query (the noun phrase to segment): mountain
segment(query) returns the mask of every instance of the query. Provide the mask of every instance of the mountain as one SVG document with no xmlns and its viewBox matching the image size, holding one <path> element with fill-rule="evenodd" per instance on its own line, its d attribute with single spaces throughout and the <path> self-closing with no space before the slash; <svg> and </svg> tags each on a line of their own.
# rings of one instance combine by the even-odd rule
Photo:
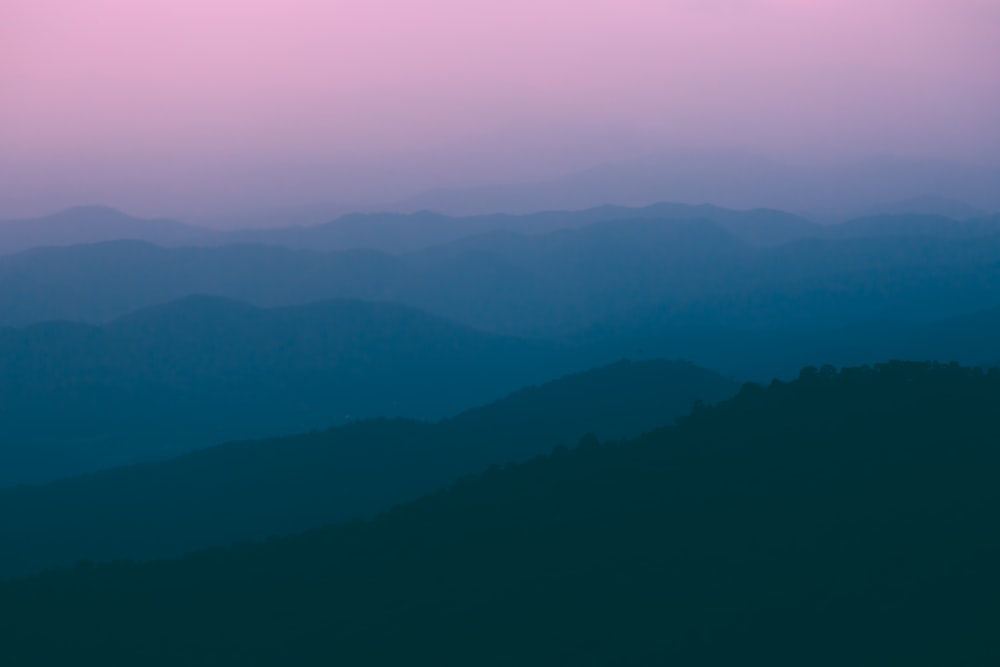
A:
<svg viewBox="0 0 1000 667">
<path fill-rule="evenodd" d="M 819 227 L 800 217 L 780 211 L 762 209 L 742 211 L 726 209 L 708 205 L 693 206 L 671 203 L 659 203 L 644 207 L 599 206 L 582 210 L 555 210 L 516 215 L 495 214 L 454 217 L 424 210 L 413 213 L 348 214 L 321 225 L 280 229 L 236 231 L 217 236 L 214 242 L 260 244 L 321 251 L 349 250 L 362 248 L 397 254 L 417 251 L 479 235 L 500 232 L 533 235 L 583 227 L 594 223 L 636 220 L 707 220 L 720 225 L 742 240 L 755 245 L 772 245 L 819 234 Z"/>
<path fill-rule="evenodd" d="M 994 307 L 1000 285 L 1000 235 L 971 239 L 923 237 L 865 237 L 840 239 L 806 239 L 771 247 L 750 247 L 716 224 L 705 222 L 638 220 L 604 223 L 538 237 L 497 234 L 467 239 L 419 253 L 425 282 L 413 281 L 393 298 L 481 327 L 513 334 L 577 336 L 592 327 L 607 323 L 616 335 L 651 326 L 771 330 L 843 327 L 880 319 L 926 321 Z"/>
<path fill-rule="evenodd" d="M 520 391 L 498 401 L 434 424 L 400 419 L 358 422 L 330 430 L 269 440 L 235 443 L 208 448 L 168 461 L 122 468 L 39 486 L 0 489 L 0 531 L 14 548 L 0 551 L 0 578 L 88 560 L 175 556 L 194 549 L 286 534 L 371 514 L 445 486 L 463 475 L 476 473 L 490 465 L 522 461 L 548 452 L 559 443 L 574 443 L 589 433 L 605 438 L 632 437 L 687 413 L 696 401 L 714 402 L 733 394 L 737 387 L 727 379 L 689 364 L 660 361 L 621 362 Z"/>
<path fill-rule="evenodd" d="M 59 319 L 96 323 L 107 321 L 134 311 L 195 294 L 206 294 L 247 301 L 262 307 L 296 305 L 333 298 L 378 299 L 388 292 L 388 287 L 404 279 L 398 258 L 366 251 L 325 254 L 271 247 L 238 245 L 212 248 L 189 247 L 169 249 L 130 240 L 61 248 L 40 248 L 0 259 L 0 325 L 17 326 Z"/>
<path fill-rule="evenodd" d="M 490 472 L 377 517 L 252 546 L 201 552 L 181 559 L 150 564 L 81 565 L 77 569 L 0 585 L 0 618 L 7 633 L 0 652 L 9 664 L 56 665 L 79 663 L 110 665 L 242 664 L 633 665 L 667 664 L 870 665 L 984 665 L 1000 660 L 994 622 L 1000 612 L 999 540 L 993 527 L 1000 504 L 1000 421 L 996 420 L 1000 372 L 929 364 L 895 363 L 855 369 L 807 368 L 795 382 L 745 386 L 737 396 L 715 407 L 702 407 L 678 424 L 621 444 L 601 446 L 589 438 L 577 448 Z"/>
<path fill-rule="evenodd" d="M 964 201 L 974 209 L 1000 212 L 1000 167 L 957 164 L 939 160 L 886 157 L 836 164 L 795 164 L 738 151 L 685 151 L 677 150 L 597 166 L 552 180 L 430 191 L 399 202 L 394 207 L 403 210 L 432 210 L 458 215 L 493 213 L 521 213 L 540 210 L 579 209 L 602 205 L 645 206 L 657 201 L 705 202 L 736 209 L 768 208 L 792 211 L 820 221 L 841 221 L 860 211 L 871 211 L 885 202 L 932 198 Z"/>
<path fill-rule="evenodd" d="M 167 246 L 185 245 L 199 242 L 209 237 L 209 231 L 168 219 L 145 219 L 133 217 L 111 208 L 100 206 L 83 206 L 65 210 L 55 214 L 37 218 L 0 221 L 0 254 L 10 254 L 41 246 L 65 246 L 116 240 L 141 240 Z"/>
<path fill-rule="evenodd" d="M 848 326 L 873 319 L 929 321 L 993 307 L 1000 292 L 1000 233 L 984 236 L 961 233 L 895 234 L 911 224 L 864 224 L 843 233 L 846 238 L 804 238 L 773 245 L 748 243 L 728 229 L 747 223 L 746 218 L 720 222 L 655 217 L 600 222 L 544 234 L 493 232 L 398 256 L 363 250 L 324 253 L 260 246 L 165 249 L 132 241 L 63 248 L 39 249 L 0 259 L 0 325 L 22 325 L 56 318 L 98 323 L 140 308 L 199 293 L 243 300 L 258 306 L 283 306 L 334 298 L 400 302 L 470 326 L 506 335 L 534 337 L 572 336 L 604 322 L 625 330 L 652 320 L 684 326 L 760 329 Z"/>
<path fill-rule="evenodd" d="M 563 229 L 573 229 L 597 222 L 653 218 L 673 220 L 705 219 L 717 222 L 748 242 L 770 244 L 809 236 L 816 226 L 797 216 L 773 210 L 736 211 L 705 205 L 700 206 L 661 203 L 641 208 L 602 206 L 580 211 L 545 211 L 522 215 L 481 215 L 456 217 L 425 211 L 410 213 L 347 213 L 320 224 L 258 228 L 247 228 L 225 231 L 200 228 L 173 221 L 134 218 L 111 208 L 99 206 L 78 207 L 41 218 L 0 222 L 0 254 L 10 254 L 38 247 L 90 244 L 107 241 L 140 240 L 166 247 L 191 246 L 264 245 L 323 252 L 354 250 L 372 250 L 394 254 L 412 252 L 484 233 L 503 231 L 527 234 L 544 234 Z"/>
<path fill-rule="evenodd" d="M 787 212 L 764 208 L 740 210 L 703 204 L 696 205 L 662 202 L 644 206 L 599 206 L 577 210 L 548 210 L 523 214 L 485 214 L 457 217 L 423 210 L 412 213 L 349 213 L 320 224 L 266 228 L 248 228 L 225 231 L 204 229 L 169 220 L 138 219 L 104 206 L 77 207 L 44 218 L 0 222 L 0 254 L 10 254 L 38 247 L 90 244 L 107 241 L 140 240 L 164 247 L 195 246 L 263 245 L 321 252 L 369 250 L 397 255 L 411 253 L 473 237 L 498 233 L 539 235 L 601 223 L 640 220 L 682 221 L 703 220 L 712 222 L 751 246 L 772 246 L 808 238 L 848 238 L 867 234 L 871 226 L 878 236 L 926 235 L 930 224 L 937 236 L 945 229 L 960 230 L 959 236 L 996 234 L 1000 225 L 996 218 L 955 201 L 926 198 L 893 206 L 876 207 L 860 218 L 850 218 L 846 223 L 824 227 Z"/>
<path fill-rule="evenodd" d="M 192 297 L 124 317 L 101 326 L 54 322 L 18 329 L 0 329 L 0 428 L 5 442 L 0 454 L 0 485 L 43 480 L 108 466 L 163 457 L 228 440 L 279 435 L 373 416 L 395 416 L 435 419 L 490 400 L 520 387 L 580 368 L 555 345 L 485 334 L 399 305 L 341 300 L 268 310 L 214 297 Z"/>
</svg>

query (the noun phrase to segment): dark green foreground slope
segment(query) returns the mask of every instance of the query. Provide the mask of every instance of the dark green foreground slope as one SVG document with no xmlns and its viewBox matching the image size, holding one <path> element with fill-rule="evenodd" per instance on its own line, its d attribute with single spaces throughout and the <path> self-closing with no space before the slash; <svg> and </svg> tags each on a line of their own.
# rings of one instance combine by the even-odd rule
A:
<svg viewBox="0 0 1000 667">
<path fill-rule="evenodd" d="M 522 390 L 500 400 L 437 423 L 397 419 L 372 420 L 312 433 L 211 447 L 172 460 L 115 469 L 43 485 L 0 489 L 0 533 L 8 543 L 0 552 L 0 579 L 38 572 L 51 567 L 72 566 L 78 561 L 177 556 L 195 549 L 299 532 L 331 523 L 367 516 L 446 486 L 460 476 L 481 471 L 490 465 L 527 460 L 551 450 L 557 442 L 573 443 L 589 432 L 605 439 L 633 436 L 666 424 L 689 411 L 696 401 L 715 402 L 734 394 L 739 385 L 712 372 L 687 363 L 659 361 L 617 363 Z"/>
<path fill-rule="evenodd" d="M 680 424 L 616 446 L 586 445 L 482 476 L 367 522 L 326 529 L 256 547 L 215 551 L 156 565 L 83 568 L 0 586 L 0 660 L 3 664 L 172 665 L 471 665 L 987 665 L 1000 661 L 1000 535 L 996 526 L 1000 508 L 1000 371 L 899 363 L 868 369 L 805 373 L 799 381 L 767 387 L 748 386 L 718 408 L 703 408 Z"/>
</svg>

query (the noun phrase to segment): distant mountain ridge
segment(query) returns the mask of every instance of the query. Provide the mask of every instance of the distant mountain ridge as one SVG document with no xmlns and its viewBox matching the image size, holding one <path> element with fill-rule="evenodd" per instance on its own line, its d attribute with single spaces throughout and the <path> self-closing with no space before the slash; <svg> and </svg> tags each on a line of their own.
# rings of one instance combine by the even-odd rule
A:
<svg viewBox="0 0 1000 667">
<path fill-rule="evenodd" d="M 99 206 L 79 207 L 36 219 L 0 222 L 0 255 L 46 246 L 61 246 L 121 240 L 140 240 L 165 247 L 237 245 L 265 245 L 316 251 L 373 250 L 394 254 L 417 251 L 484 233 L 509 232 L 524 234 L 545 234 L 564 229 L 574 229 L 598 222 L 635 219 L 689 220 L 702 219 L 714 221 L 750 244 L 773 244 L 810 236 L 815 226 L 802 218 L 779 211 L 760 210 L 738 211 L 706 205 L 691 206 L 682 204 L 661 203 L 641 208 L 601 206 L 585 210 L 563 211 L 544 211 L 523 215 L 481 215 L 457 217 L 426 211 L 410 213 L 350 213 L 318 225 L 224 231 L 199 228 L 165 220 L 150 220 L 133 217 L 111 208 Z"/>
<path fill-rule="evenodd" d="M 194 244 L 205 240 L 210 236 L 207 230 L 168 219 L 147 219 L 133 217 L 109 207 L 94 205 L 71 208 L 51 215 L 36 218 L 13 220 L 0 220 L 0 255 L 16 253 L 36 247 L 63 246 L 121 240 L 140 240 L 167 246 Z"/>
<path fill-rule="evenodd" d="M 169 220 L 138 219 L 111 208 L 99 206 L 79 207 L 41 218 L 0 222 L 0 256 L 39 247 L 76 245 L 121 240 L 144 241 L 165 247 L 239 245 L 263 245 L 324 252 L 355 250 L 373 250 L 393 254 L 411 253 L 473 237 L 501 233 L 543 235 L 604 222 L 657 219 L 667 221 L 703 220 L 712 222 L 751 246 L 773 246 L 808 238 L 842 238 L 874 232 L 884 236 L 889 231 L 876 220 L 880 218 L 899 220 L 889 235 L 925 234 L 928 215 L 938 217 L 938 233 L 944 233 L 951 222 L 969 222 L 958 226 L 967 235 L 977 236 L 1000 232 L 997 218 L 958 202 L 921 199 L 870 210 L 865 216 L 850 218 L 846 223 L 824 226 L 784 211 L 763 208 L 738 210 L 704 204 L 692 205 L 664 202 L 638 207 L 604 205 L 580 210 L 549 210 L 524 214 L 487 214 L 458 217 L 423 210 L 412 213 L 350 213 L 318 225 L 222 231 L 196 227 Z"/>
<path fill-rule="evenodd" d="M 781 243 L 750 244 L 728 230 L 753 220 L 745 213 L 732 220 L 720 214 L 722 222 L 655 217 L 597 222 L 543 234 L 490 232 L 398 256 L 365 249 L 325 253 L 257 245 L 165 249 L 133 241 L 37 250 L 0 258 L 0 325 L 21 325 L 53 319 L 99 322 L 191 294 L 211 294 L 267 307 L 341 298 L 403 303 L 470 326 L 509 335 L 536 337 L 570 336 L 602 322 L 670 318 L 676 325 L 769 328 L 841 326 L 872 319 L 933 320 L 996 306 L 1000 281 L 1000 217 L 961 222 L 929 217 L 876 217 L 837 227 L 818 227 L 822 234 Z M 809 228 L 762 213 L 768 224 L 748 226 L 757 236 L 798 235 Z"/>
<path fill-rule="evenodd" d="M 584 227 L 594 223 L 642 219 L 679 220 L 707 220 L 718 224 L 742 240 L 755 245 L 770 245 L 806 237 L 815 233 L 816 225 L 798 216 L 774 210 L 731 210 L 708 205 L 690 205 L 670 203 L 658 203 L 644 207 L 602 206 L 580 210 L 548 210 L 519 215 L 489 214 L 456 217 L 424 210 L 408 214 L 390 213 L 348 214 L 323 225 L 286 229 L 233 232 L 217 238 L 215 242 L 243 242 L 324 251 L 360 248 L 374 249 L 392 253 L 412 252 L 483 234 L 502 233 L 537 235 Z"/>
<path fill-rule="evenodd" d="M 841 164 L 794 164 L 738 151 L 671 151 L 597 166 L 543 182 L 513 183 L 466 188 L 446 188 L 429 191 L 398 202 L 395 207 L 404 210 L 430 209 L 460 215 L 494 212 L 521 213 L 540 210 L 579 209 L 602 205 L 645 206 L 657 201 L 705 202 L 736 209 L 770 208 L 790 211 L 826 222 L 839 221 L 866 211 L 875 212 L 887 202 L 903 202 L 909 210 L 889 209 L 887 213 L 938 213 L 942 210 L 926 209 L 926 201 L 957 200 L 976 210 L 1000 213 L 1000 165 L 963 165 L 940 160 L 882 157 Z"/>
</svg>

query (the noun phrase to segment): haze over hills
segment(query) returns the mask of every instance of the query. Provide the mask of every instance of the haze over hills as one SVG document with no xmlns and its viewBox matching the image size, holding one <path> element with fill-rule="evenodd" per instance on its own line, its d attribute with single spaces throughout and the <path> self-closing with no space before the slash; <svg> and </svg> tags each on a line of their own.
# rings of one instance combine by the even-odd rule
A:
<svg viewBox="0 0 1000 667">
<path fill-rule="evenodd" d="M 866 233 L 869 218 L 892 217 L 900 222 L 891 235 L 907 235 L 910 231 L 919 232 L 922 217 L 938 216 L 942 228 L 956 221 L 969 221 L 965 234 L 982 236 L 1000 231 L 996 217 L 954 200 L 923 198 L 875 208 L 842 224 L 829 226 L 818 225 L 798 216 L 775 209 L 730 209 L 708 205 L 691 205 L 662 202 L 640 207 L 604 205 L 580 210 L 551 210 L 520 215 L 494 214 L 457 217 L 426 211 L 411 213 L 350 213 L 310 226 L 282 225 L 275 228 L 252 228 L 223 231 L 190 226 L 167 220 L 148 220 L 130 216 L 110 208 L 94 206 L 69 209 L 51 216 L 28 220 L 0 222 L 0 254 L 10 254 L 40 246 L 60 246 L 118 240 L 140 240 L 166 247 L 256 244 L 317 251 L 374 250 L 395 254 L 413 252 L 475 236 L 499 232 L 538 235 L 565 229 L 577 229 L 594 223 L 643 219 L 678 220 L 706 220 L 719 225 L 741 240 L 755 246 L 777 245 L 805 238 L 843 237 Z"/>
<path fill-rule="evenodd" d="M 834 239 L 865 238 L 933 237 L 951 239 L 968 239 L 983 238 L 1000 234 L 1000 215 L 982 216 L 958 220 L 940 215 L 888 214 L 859 218 L 825 228 L 821 237 Z"/>
<path fill-rule="evenodd" d="M 416 251 L 491 232 L 533 235 L 583 227 L 594 223 L 640 219 L 681 220 L 702 219 L 717 223 L 744 241 L 756 245 L 780 243 L 815 235 L 816 226 L 797 216 L 774 210 L 731 210 L 708 205 L 690 205 L 671 203 L 656 203 L 645 207 L 601 206 L 579 210 L 549 210 L 518 215 L 490 214 L 456 217 L 424 210 L 409 214 L 381 213 L 346 215 L 323 225 L 277 230 L 257 230 L 233 233 L 218 237 L 216 241 L 259 243 L 314 250 L 373 249 L 393 253 Z"/>
<path fill-rule="evenodd" d="M 896 202 L 929 198 L 958 200 L 977 210 L 1000 212 L 1000 166 L 971 166 L 944 161 L 886 157 L 838 164 L 794 164 L 737 151 L 674 151 L 588 168 L 551 181 L 435 190 L 396 203 L 401 210 L 433 210 L 459 215 L 493 212 L 522 213 L 538 210 L 577 209 L 603 205 L 645 206 L 659 201 L 710 202 L 720 206 L 743 209 L 767 208 L 791 211 L 824 222 L 837 221 Z M 912 213 L 943 212 L 910 206 L 916 210 L 888 211 Z"/>
<path fill-rule="evenodd" d="M 123 468 L 39 486 L 0 489 L 0 530 L 9 546 L 0 552 L 0 578 L 29 573 L 56 566 L 73 566 L 77 561 L 175 556 L 197 548 L 253 540 L 315 528 L 328 523 L 367 516 L 446 485 L 466 474 L 478 473 L 490 465 L 522 461 L 548 452 L 559 443 L 573 444 L 589 433 L 602 439 L 631 437 L 671 422 L 674 417 L 687 414 L 696 400 L 711 403 L 735 393 L 736 383 L 689 364 L 660 361 L 622 362 L 519 391 L 498 401 L 434 424 L 399 419 L 359 422 L 322 432 L 213 447 L 163 462 Z"/>
<path fill-rule="evenodd" d="M 124 241 L 62 248 L 41 248 L 0 259 L 0 325 L 16 326 L 58 319 L 86 322 L 103 322 L 141 309 L 198 293 L 244 300 L 260 306 L 296 305 L 318 300 L 349 297 L 374 298 L 387 292 L 387 286 L 402 279 L 397 258 L 367 251 L 324 254 L 261 246 L 237 246 L 165 249 L 146 243 Z"/>
<path fill-rule="evenodd" d="M 924 217 L 872 217 L 833 227 L 816 227 L 821 236 L 799 238 L 814 226 L 786 214 L 762 211 L 739 213 L 708 210 L 719 221 L 661 218 L 653 208 L 647 218 L 608 220 L 543 234 L 490 232 L 398 256 L 367 250 L 321 253 L 258 245 L 166 249 L 134 242 L 39 249 L 0 259 L 0 325 L 23 325 L 55 318 L 97 323 L 141 308 L 202 292 L 271 307 L 340 297 L 399 302 L 479 328 L 516 336 L 570 336 L 598 325 L 624 326 L 668 319 L 676 325 L 740 328 L 797 328 L 843 326 L 873 319 L 929 320 L 955 316 L 996 306 L 1000 271 L 1000 218 L 960 221 Z"/>
<path fill-rule="evenodd" d="M 232 439 L 273 436 L 377 416 L 438 418 L 528 384 L 625 356 L 683 358 L 742 379 L 786 378 L 806 363 L 859 364 L 901 358 L 987 364 L 1000 357 L 1000 309 L 920 324 L 886 320 L 785 328 L 738 327 L 739 317 L 727 323 L 687 325 L 669 313 L 632 321 L 618 320 L 584 331 L 570 340 L 528 340 L 488 334 L 399 305 L 341 300 L 267 310 L 215 297 L 193 297 L 129 315 L 102 326 L 56 322 L 0 331 L 0 426 L 9 439 L 0 454 L 0 485 L 47 480 L 124 463 L 158 459 Z M 915 299 L 954 298 L 953 292 L 933 293 L 928 286 Z M 781 306 L 828 308 L 806 300 Z M 864 313 L 878 302 L 846 304 Z M 920 285 L 937 284 L 933 275 L 921 278 Z M 746 307 L 760 310 L 764 305 L 750 301 Z"/>
<path fill-rule="evenodd" d="M 1000 543 L 989 527 L 1000 507 L 997 403 L 1000 399 L 1000 374 L 957 367 L 897 363 L 874 368 L 805 370 L 796 382 L 747 387 L 716 408 L 702 408 L 679 424 L 615 446 L 585 446 L 480 476 L 381 516 L 253 546 L 209 551 L 149 565 L 81 566 L 74 570 L 0 585 L 0 617 L 9 633 L 0 654 L 14 664 L 172 665 L 197 662 L 279 664 L 476 664 L 761 664 L 780 665 L 989 664 L 1000 659 L 992 620 L 1000 611 L 1000 582 L 995 565 Z"/>
<path fill-rule="evenodd" d="M 168 219 L 143 219 L 127 215 L 115 209 L 103 206 L 81 206 L 38 218 L 11 220 L 0 220 L 0 255 L 14 253 L 40 246 L 62 246 L 128 239 L 141 240 L 167 246 L 187 245 L 200 242 L 208 236 L 207 230 Z"/>
<path fill-rule="evenodd" d="M 52 321 L 22 329 L 0 329 L 0 425 L 6 445 L 0 450 L 0 485 L 43 480 L 123 463 L 160 458 L 228 440 L 278 435 L 327 427 L 364 417 L 389 416 L 435 419 L 484 402 L 524 386 L 580 369 L 577 359 L 549 343 L 507 338 L 476 331 L 400 305 L 340 300 L 269 310 L 214 297 L 192 297 L 123 317 L 101 326 Z"/>
<path fill-rule="evenodd" d="M 874 206 L 853 217 L 860 217 L 876 215 L 930 215 L 947 217 L 957 220 L 965 220 L 989 216 L 990 211 L 974 207 L 960 200 L 944 197 L 922 196 L 894 202 L 888 202 Z"/>
<path fill-rule="evenodd" d="M 269 245 L 317 251 L 332 251 L 366 249 L 396 254 L 415 251 L 480 234 L 498 231 L 540 235 L 563 229 L 572 229 L 603 221 L 657 218 L 667 220 L 705 219 L 718 223 L 750 244 L 771 244 L 816 235 L 817 228 L 803 219 L 783 212 L 766 210 L 736 211 L 707 205 L 693 206 L 669 203 L 658 203 L 642 208 L 603 206 L 577 211 L 547 211 L 514 216 L 505 214 L 456 217 L 425 211 L 405 214 L 388 212 L 346 214 L 320 224 L 260 229 L 211 230 L 164 221 L 151 221 L 133 217 L 107 207 L 80 207 L 42 218 L 0 223 L 0 255 L 42 246 L 58 246 L 118 240 L 141 240 L 167 247 L 186 245 L 208 246 L 250 244 Z"/>
<path fill-rule="evenodd" d="M 1000 0 L 421 0 L 144 0 L 0 0 L 0 667 L 341 667 L 379 666 L 978 667 L 1000 665 L 1000 484 Z"/>
</svg>

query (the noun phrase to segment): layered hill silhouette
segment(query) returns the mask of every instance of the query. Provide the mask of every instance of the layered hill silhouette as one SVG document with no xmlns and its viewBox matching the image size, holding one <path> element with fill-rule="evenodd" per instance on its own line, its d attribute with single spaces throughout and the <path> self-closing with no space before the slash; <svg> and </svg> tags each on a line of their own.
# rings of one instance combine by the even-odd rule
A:
<svg viewBox="0 0 1000 667">
<path fill-rule="evenodd" d="M 330 426 L 366 417 L 385 416 L 436 419 L 581 367 L 554 345 L 485 334 L 404 306 L 343 300 L 267 310 L 215 297 L 190 297 L 96 326 L 55 321 L 22 329 L 0 329 L 0 431 L 4 432 L 0 484 L 44 480 L 106 466 L 166 456 L 227 440 L 278 435 Z"/>
<path fill-rule="evenodd" d="M 995 166 L 966 166 L 945 161 L 886 157 L 841 164 L 817 165 L 790 164 L 738 151 L 672 151 L 597 166 L 550 181 L 436 190 L 412 197 L 398 204 L 408 210 L 427 209 L 462 215 L 501 211 L 511 213 L 557 209 L 577 209 L 608 204 L 640 206 L 659 201 L 710 202 L 732 208 L 777 208 L 827 220 L 842 220 L 859 211 L 875 211 L 889 203 L 886 212 L 922 213 L 961 212 L 965 209 L 930 209 L 912 204 L 916 200 L 957 200 L 974 209 L 1000 212 L 1000 170 Z M 911 202 L 903 208 L 891 208 L 891 202 Z"/>
<path fill-rule="evenodd" d="M 59 665 L 294 664 L 559 664 L 982 665 L 1000 660 L 994 625 L 1000 610 L 1000 576 L 995 565 L 1000 543 L 993 526 L 999 508 L 1000 372 L 930 364 L 894 363 L 846 370 L 806 368 L 796 382 L 745 386 L 734 399 L 696 411 L 678 424 L 614 446 L 587 440 L 576 448 L 482 475 L 368 521 L 345 524 L 253 546 L 214 550 L 148 565 L 81 566 L 72 570 L 0 585 L 0 617 L 7 634 L 0 653 L 11 664 Z"/>
<path fill-rule="evenodd" d="M 321 253 L 262 246 L 166 249 L 134 242 L 42 249 L 0 259 L 0 324 L 17 326 L 52 319 L 98 322 L 195 292 L 244 300 L 260 306 L 299 304 L 333 297 L 400 302 L 481 329 L 517 336 L 568 336 L 608 320 L 624 327 L 650 319 L 669 320 L 677 325 L 743 328 L 775 328 L 844 325 L 875 319 L 931 320 L 994 307 L 1000 283 L 1000 234 L 990 233 L 996 219 L 959 222 L 936 218 L 901 219 L 889 217 L 863 220 L 841 227 L 840 238 L 804 238 L 773 245 L 753 245 L 739 238 L 721 224 L 712 221 L 655 218 L 607 221 L 546 234 L 488 233 L 400 256 L 366 250 Z"/>
<path fill-rule="evenodd" d="M 0 554 L 0 578 L 91 560 L 176 556 L 194 549 L 292 533 L 338 521 L 364 517 L 448 485 L 461 476 L 479 472 L 490 465 L 522 461 L 548 452 L 559 443 L 574 443 L 587 434 L 604 439 L 630 437 L 663 425 L 688 412 L 696 401 L 714 402 L 735 393 L 735 383 L 690 364 L 660 361 L 622 362 L 519 391 L 501 400 L 437 423 L 396 420 L 364 421 L 322 432 L 213 447 L 167 461 L 118 469 L 40 486 L 0 489 L 0 530 L 8 546 Z"/>
<path fill-rule="evenodd" d="M 595 223 L 636 220 L 705 220 L 718 225 L 738 239 L 754 246 L 771 246 L 808 238 L 848 238 L 860 235 L 899 236 L 928 234 L 957 237 L 974 237 L 1000 233 L 1000 219 L 953 200 L 925 198 L 874 208 L 868 214 L 837 225 L 818 225 L 802 217 L 774 209 L 738 210 L 709 205 L 691 205 L 664 202 L 641 207 L 601 206 L 579 210 L 555 210 L 516 215 L 504 214 L 453 216 L 424 210 L 412 213 L 350 213 L 318 225 L 222 231 L 192 226 L 166 219 L 141 219 L 104 206 L 85 206 L 34 219 L 0 221 L 0 254 L 11 254 L 37 247 L 78 245 L 120 240 L 146 241 L 163 247 L 243 245 L 264 245 L 323 252 L 369 250 L 397 254 L 413 252 L 475 236 L 497 232 L 536 235 L 584 227 Z"/>
<path fill-rule="evenodd" d="M 214 243 L 245 243 L 275 245 L 292 248 L 325 251 L 356 249 L 370 249 L 393 253 L 412 252 L 474 236 L 498 232 L 534 235 L 584 227 L 595 223 L 646 219 L 669 220 L 707 220 L 719 225 L 741 240 L 754 245 L 771 245 L 821 234 L 821 227 L 793 214 L 768 209 L 734 210 L 708 205 L 690 205 L 664 202 L 642 207 L 600 206 L 576 211 L 558 210 L 536 212 L 519 215 L 500 214 L 463 216 L 451 216 L 424 210 L 413 213 L 348 214 L 322 225 L 284 229 L 238 231 L 215 237 Z"/>
<path fill-rule="evenodd" d="M 41 246 L 65 246 L 128 239 L 145 241 L 167 246 L 175 246 L 202 242 L 211 238 L 208 231 L 168 219 L 147 219 L 134 217 L 112 208 L 103 206 L 80 206 L 42 217 L 11 220 L 0 220 L 0 255 L 14 253 Z"/>
<path fill-rule="evenodd" d="M 413 252 L 472 236 L 500 231 L 524 234 L 545 234 L 564 229 L 574 229 L 598 222 L 638 219 L 684 220 L 703 219 L 715 222 L 748 243 L 767 245 L 821 234 L 821 228 L 800 217 L 780 211 L 763 209 L 740 211 L 705 205 L 696 206 L 672 203 L 660 203 L 644 207 L 602 206 L 576 211 L 544 211 L 521 215 L 498 214 L 457 217 L 426 211 L 411 213 L 350 213 L 318 225 L 222 231 L 196 227 L 168 220 L 140 219 L 109 207 L 97 206 L 77 207 L 44 217 L 0 222 L 0 256 L 38 247 L 75 245 L 121 240 L 139 240 L 165 247 L 189 246 L 264 245 L 325 252 L 352 250 L 373 250 L 394 254 Z"/>
<path fill-rule="evenodd" d="M 387 255 L 365 251 L 325 254 L 261 246 L 191 247 L 168 249 L 142 242 L 122 241 L 61 248 L 41 248 L 0 259 L 0 325 L 17 326 L 59 319 L 93 323 L 107 321 L 138 310 L 196 294 L 203 294 L 247 301 L 262 307 L 292 305 L 337 298 L 376 298 L 389 292 L 389 286 L 402 283 L 404 275 L 398 259 Z"/>
</svg>

